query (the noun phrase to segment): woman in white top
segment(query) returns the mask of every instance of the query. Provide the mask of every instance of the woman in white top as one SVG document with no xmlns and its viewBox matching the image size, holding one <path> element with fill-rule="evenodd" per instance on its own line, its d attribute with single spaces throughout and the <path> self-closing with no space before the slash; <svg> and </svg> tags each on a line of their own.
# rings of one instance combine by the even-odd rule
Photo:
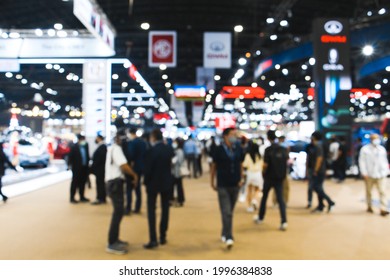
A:
<svg viewBox="0 0 390 280">
<path fill-rule="evenodd" d="M 248 147 L 248 151 L 243 162 L 243 166 L 246 170 L 246 190 L 247 188 L 246 196 L 247 206 L 248 204 L 247 212 L 254 212 L 258 203 L 260 191 L 261 187 L 263 183 L 262 172 L 261 174 L 263 161 L 259 152 L 259 146 L 251 141 Z"/>
</svg>

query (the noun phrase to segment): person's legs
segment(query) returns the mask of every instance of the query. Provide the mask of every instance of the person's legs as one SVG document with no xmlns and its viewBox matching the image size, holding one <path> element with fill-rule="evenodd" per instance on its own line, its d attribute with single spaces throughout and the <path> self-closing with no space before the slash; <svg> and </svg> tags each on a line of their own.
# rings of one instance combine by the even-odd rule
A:
<svg viewBox="0 0 390 280">
<path fill-rule="evenodd" d="M 78 189 L 79 187 L 79 192 L 80 200 L 85 200 L 85 194 L 84 196 L 85 190 L 85 186 L 87 182 L 89 174 L 88 173 L 88 167 L 82 167 L 80 171 L 80 177 L 79 184 Z"/>
<path fill-rule="evenodd" d="M 383 211 L 388 211 L 387 202 L 386 196 L 385 189 L 384 179 L 382 178 L 380 179 L 376 179 L 376 182 L 379 194 L 381 209 Z"/>
<path fill-rule="evenodd" d="M 174 179 L 176 180 L 177 192 L 178 198 L 178 202 L 179 204 L 183 204 L 185 201 L 185 197 L 184 193 L 183 182 L 182 177 Z"/>
<path fill-rule="evenodd" d="M 133 185 L 133 181 L 131 176 L 127 176 L 126 174 L 126 207 L 125 212 L 126 214 L 130 214 L 132 207 L 132 203 Z"/>
<path fill-rule="evenodd" d="M 166 241 L 166 234 L 168 229 L 169 219 L 169 199 L 170 195 L 169 192 L 162 192 L 161 194 L 160 192 L 161 200 L 161 211 L 160 230 L 160 243 L 164 244 Z"/>
<path fill-rule="evenodd" d="M 285 203 L 283 197 L 283 181 L 275 181 L 277 182 L 273 182 L 275 192 L 280 211 L 281 220 L 281 224 L 285 223 L 287 222 L 286 211 Z"/>
<path fill-rule="evenodd" d="M 97 201 L 102 202 L 106 202 L 105 181 L 104 183 L 105 177 L 104 179 L 104 174 L 98 174 L 96 175 L 96 179 L 97 197 Z"/>
<path fill-rule="evenodd" d="M 70 190 L 70 202 L 75 201 L 75 197 L 76 191 L 78 187 L 79 183 L 78 184 L 79 176 L 78 172 L 75 171 L 77 170 L 72 169 L 72 176 Z"/>
<path fill-rule="evenodd" d="M 141 183 L 142 173 L 137 173 L 139 179 L 137 183 L 137 185 L 135 189 L 135 193 L 136 197 L 134 213 L 139 213 L 141 209 L 142 203 L 142 192 Z"/>
<path fill-rule="evenodd" d="M 231 224 L 230 224 L 232 212 L 231 214 L 231 208 L 229 194 L 227 189 L 223 187 L 219 187 L 217 190 L 218 192 L 218 198 L 221 215 L 222 221 L 222 233 L 221 235 L 227 239 L 231 239 L 232 238 L 231 233 Z"/>
<path fill-rule="evenodd" d="M 321 210 L 323 209 L 323 200 L 325 199 L 327 201 L 328 205 L 333 206 L 334 204 L 334 203 L 331 199 L 325 192 L 323 188 L 323 184 L 325 177 L 325 175 L 323 174 L 318 174 L 315 178 L 316 183 L 315 184 L 315 190 L 317 193 L 319 197 L 319 205 L 318 209 Z"/>
<path fill-rule="evenodd" d="M 271 182 L 268 180 L 264 180 L 263 193 L 262 199 L 261 200 L 259 212 L 259 217 L 258 215 L 259 220 L 263 220 L 265 216 L 266 212 L 266 205 L 269 192 L 272 186 Z"/>
<path fill-rule="evenodd" d="M 249 183 L 247 187 L 247 191 L 246 198 L 247 206 L 249 209 L 252 205 L 253 195 L 254 187 L 253 185 Z"/>
<path fill-rule="evenodd" d="M 156 201 L 158 193 L 154 192 L 148 192 L 147 195 L 147 210 L 148 220 L 149 232 L 149 236 L 150 242 L 157 243 L 156 223 Z"/>
<path fill-rule="evenodd" d="M 287 206 L 289 199 L 290 185 L 288 177 L 286 177 L 283 182 L 283 193 L 282 191 L 283 196 L 283 200 L 284 200 L 286 206 Z"/>
<path fill-rule="evenodd" d="M 368 210 L 371 210 L 372 212 L 372 190 L 374 181 L 375 180 L 371 178 L 367 178 L 365 181 L 366 193 L 366 201 Z"/>
<path fill-rule="evenodd" d="M 314 179 L 312 174 L 313 173 L 309 171 L 308 178 L 308 206 L 306 207 L 311 208 L 312 204 L 312 200 L 314 188 Z"/>
<path fill-rule="evenodd" d="M 120 223 L 123 216 L 124 204 L 123 179 L 115 179 L 117 180 L 112 180 L 107 183 L 107 190 L 108 194 L 111 199 L 113 207 L 113 212 L 110 226 L 109 231 L 109 240 L 108 238 L 109 245 L 116 243 L 119 239 L 119 235 Z"/>
<path fill-rule="evenodd" d="M 3 194 L 2 189 L 2 178 L 0 175 L 0 197 L 1 195 L 4 202 L 9 198 L 7 196 Z"/>
</svg>

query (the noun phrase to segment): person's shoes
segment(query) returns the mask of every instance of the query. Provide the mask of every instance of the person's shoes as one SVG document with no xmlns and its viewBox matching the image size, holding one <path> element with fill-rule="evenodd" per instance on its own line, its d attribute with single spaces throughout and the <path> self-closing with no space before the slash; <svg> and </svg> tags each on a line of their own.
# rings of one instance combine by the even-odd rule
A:
<svg viewBox="0 0 390 280">
<path fill-rule="evenodd" d="M 283 222 L 285 223 L 282 223 L 279 229 L 282 231 L 286 231 L 288 226 L 287 222 Z"/>
<path fill-rule="evenodd" d="M 127 209 L 124 211 L 124 215 L 128 216 L 131 215 L 131 210 Z"/>
<path fill-rule="evenodd" d="M 98 205 L 105 204 L 105 202 L 98 200 L 96 200 L 92 202 L 91 205 Z"/>
<path fill-rule="evenodd" d="M 226 249 L 227 249 L 229 250 L 233 247 L 234 243 L 233 239 L 228 239 L 225 244 L 226 244 Z"/>
<path fill-rule="evenodd" d="M 389 211 L 385 210 L 381 210 L 380 213 L 381 216 L 385 216 L 389 215 Z"/>
<path fill-rule="evenodd" d="M 373 211 L 372 207 L 368 207 L 367 210 L 368 213 L 373 213 Z"/>
<path fill-rule="evenodd" d="M 223 244 L 224 243 L 226 242 L 226 237 L 225 236 L 221 236 L 221 240 Z"/>
<path fill-rule="evenodd" d="M 248 213 L 253 213 L 255 210 L 253 206 L 248 207 L 246 210 Z"/>
<path fill-rule="evenodd" d="M 136 214 L 140 214 L 141 211 L 138 209 L 136 210 L 134 210 L 133 213 Z"/>
<path fill-rule="evenodd" d="M 167 244 L 167 240 L 164 238 L 165 239 L 160 239 L 160 240 L 159 244 L 162 245 L 166 245 Z"/>
<path fill-rule="evenodd" d="M 310 209 L 312 207 L 311 203 L 308 203 L 307 207 L 306 205 L 306 209 Z"/>
<path fill-rule="evenodd" d="M 333 202 L 329 204 L 328 207 L 327 212 L 330 213 L 332 209 L 335 205 L 335 203 Z"/>
<path fill-rule="evenodd" d="M 3 196 L 3 202 L 6 203 L 8 199 L 8 197 L 7 196 Z"/>
<path fill-rule="evenodd" d="M 106 252 L 118 255 L 122 255 L 127 253 L 128 252 L 126 248 L 121 244 L 118 242 L 114 242 L 116 243 L 107 246 L 106 248 Z"/>
<path fill-rule="evenodd" d="M 77 200 L 73 199 L 72 200 L 71 198 L 70 203 L 75 204 L 79 203 L 78 202 Z"/>
<path fill-rule="evenodd" d="M 310 212 L 313 213 L 322 213 L 323 211 L 323 209 L 318 207 L 314 209 Z"/>
<path fill-rule="evenodd" d="M 90 200 L 84 197 L 80 199 L 80 202 L 85 203 L 90 201 Z"/>
<path fill-rule="evenodd" d="M 158 243 L 156 242 L 150 242 L 148 243 L 143 245 L 144 249 L 153 249 L 157 247 L 158 247 Z"/>
<path fill-rule="evenodd" d="M 130 244 L 126 241 L 118 240 L 117 243 L 118 243 L 122 246 L 124 247 L 128 247 L 129 245 Z"/>
<path fill-rule="evenodd" d="M 264 221 L 257 216 L 253 216 L 255 217 L 253 219 L 255 224 L 262 224 L 263 222 Z"/>
</svg>

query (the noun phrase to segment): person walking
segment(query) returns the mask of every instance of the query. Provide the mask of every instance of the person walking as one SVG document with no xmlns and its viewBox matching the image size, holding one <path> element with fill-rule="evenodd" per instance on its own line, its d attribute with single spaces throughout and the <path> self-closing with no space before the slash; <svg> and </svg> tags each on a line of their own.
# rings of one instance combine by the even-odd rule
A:
<svg viewBox="0 0 390 280">
<path fill-rule="evenodd" d="M 158 247 L 159 243 L 164 246 L 167 242 L 167 234 L 169 219 L 169 202 L 171 194 L 172 184 L 172 159 L 174 156 L 174 152 L 172 147 L 164 143 L 162 132 L 158 129 L 154 129 L 150 135 L 150 142 L 152 147 L 147 151 L 145 162 L 145 169 L 144 182 L 146 186 L 147 194 L 147 210 L 149 234 L 149 242 L 143 246 L 146 249 L 152 249 Z M 159 242 L 157 242 L 156 223 L 156 206 L 157 198 L 160 194 L 161 202 L 161 214 Z"/>
<path fill-rule="evenodd" d="M 361 175 L 365 182 L 366 190 L 367 212 L 373 213 L 372 202 L 372 190 L 374 186 L 378 189 L 380 200 L 380 216 L 387 216 L 389 213 L 387 206 L 387 202 L 385 190 L 385 180 L 389 173 L 389 168 L 386 149 L 381 145 L 380 138 L 378 134 L 371 134 L 370 139 L 370 143 L 362 147 L 360 153 L 359 160 L 359 164 Z"/>
<path fill-rule="evenodd" d="M 94 152 L 92 158 L 92 164 L 90 168 L 90 173 L 95 175 L 96 183 L 96 191 L 97 195 L 96 200 L 92 202 L 92 205 L 98 205 L 106 203 L 105 179 L 105 165 L 106 161 L 107 147 L 104 143 L 104 136 L 98 135 L 95 140 L 95 142 L 98 146 Z"/>
<path fill-rule="evenodd" d="M 176 205 L 180 207 L 184 206 L 185 198 L 183 186 L 183 176 L 186 174 L 182 174 L 183 167 L 185 163 L 185 159 L 183 149 L 183 143 L 182 139 L 178 138 L 171 144 L 174 150 L 174 157 L 172 161 L 173 163 L 172 171 L 173 177 L 173 186 L 170 199 L 172 205 Z M 175 198 L 175 189 L 177 194 L 177 198 Z"/>
<path fill-rule="evenodd" d="M 109 253 L 118 254 L 126 254 L 128 250 L 128 242 L 122 241 L 119 239 L 120 225 L 124 211 L 124 174 L 131 176 L 133 179 L 133 187 L 137 186 L 138 177 L 131 167 L 127 164 L 127 160 L 124 154 L 121 146 L 122 142 L 121 135 L 117 134 L 114 139 L 114 142 L 112 146 L 108 148 L 105 165 L 106 189 L 108 195 L 112 202 L 113 210 L 112 216 L 109 228 L 108 239 L 108 244 L 105 250 Z"/>
<path fill-rule="evenodd" d="M 3 143 L 0 142 L 0 196 L 1 196 L 4 203 L 6 203 L 8 199 L 8 197 L 2 193 L 2 178 L 5 174 L 5 171 L 8 166 L 16 171 L 17 171 L 16 167 L 14 166 L 5 154 L 3 148 Z"/>
<path fill-rule="evenodd" d="M 330 210 L 334 207 L 335 203 L 324 191 L 323 184 L 325 179 L 326 171 L 326 166 L 323 146 L 322 141 L 322 135 L 320 131 L 315 131 L 311 136 L 311 141 L 313 146 L 311 152 L 307 154 L 307 161 L 308 163 L 307 172 L 309 183 L 309 189 L 311 188 L 317 193 L 319 202 L 318 206 L 312 211 L 313 213 L 318 212 L 322 212 L 324 208 L 323 200 L 327 200 L 328 210 L 327 208 L 328 213 L 332 211 Z"/>
<path fill-rule="evenodd" d="M 289 177 L 290 170 L 291 166 L 290 161 L 288 156 L 288 162 L 287 167 L 285 180 L 284 178 L 283 183 L 282 192 L 284 203 L 285 201 L 286 208 L 289 201 L 290 186 Z M 289 156 L 290 151 L 290 147 L 286 141 L 286 140 L 285 136 L 280 136 L 278 139 L 278 144 L 286 149 Z M 273 205 L 276 205 L 277 203 L 277 199 L 276 194 L 277 193 L 273 192 L 273 198 L 272 196 Z"/>
<path fill-rule="evenodd" d="M 228 128 L 224 130 L 222 135 L 223 139 L 221 144 L 217 147 L 213 156 L 213 161 L 211 169 L 211 188 L 216 191 L 218 195 L 218 199 L 222 222 L 222 228 L 221 239 L 225 244 L 227 249 L 231 249 L 234 244 L 233 229 L 233 214 L 240 188 L 243 184 L 243 170 L 242 163 L 244 155 L 239 143 L 237 141 L 237 131 L 233 128 Z"/>
<path fill-rule="evenodd" d="M 246 190 L 247 212 L 253 213 L 259 204 L 258 199 L 263 183 L 262 172 L 262 160 L 261 156 L 259 152 L 259 146 L 251 141 L 250 140 L 248 147 L 248 151 L 244 158 L 243 167 L 246 171 Z"/>
<path fill-rule="evenodd" d="M 191 135 L 189 139 L 184 143 L 184 147 L 183 148 L 187 162 L 189 171 L 190 170 L 192 170 L 193 177 L 196 178 L 197 178 L 198 172 L 196 156 L 197 154 L 197 146 L 193 136 Z"/>
<path fill-rule="evenodd" d="M 85 190 L 85 186 L 87 182 L 89 173 L 89 159 L 90 161 L 89 152 L 89 148 L 84 136 L 78 133 L 77 137 L 78 141 L 71 149 L 68 158 L 68 165 L 72 172 L 72 177 L 70 193 L 70 202 L 74 204 L 79 202 L 75 199 L 75 195 L 77 191 L 79 192 L 80 202 L 90 202 L 84 195 Z"/>
<path fill-rule="evenodd" d="M 263 221 L 266 213 L 266 205 L 268 197 L 269 191 L 273 188 L 276 194 L 277 200 L 279 207 L 281 219 L 280 230 L 285 231 L 288 225 L 287 223 L 286 208 L 285 203 L 283 199 L 283 182 L 286 177 L 287 172 L 287 168 L 288 154 L 287 149 L 281 146 L 275 142 L 276 138 L 276 132 L 270 129 L 267 133 L 267 137 L 271 144 L 271 146 L 267 147 L 264 153 L 263 171 L 262 171 L 264 179 L 263 194 L 260 205 L 258 216 L 255 216 L 255 222 L 260 225 Z"/>
</svg>

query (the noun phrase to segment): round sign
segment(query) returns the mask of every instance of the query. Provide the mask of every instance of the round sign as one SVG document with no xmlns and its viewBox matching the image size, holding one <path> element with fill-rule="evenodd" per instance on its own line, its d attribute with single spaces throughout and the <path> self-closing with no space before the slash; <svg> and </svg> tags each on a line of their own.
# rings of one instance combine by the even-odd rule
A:
<svg viewBox="0 0 390 280">
<path fill-rule="evenodd" d="M 160 39 L 155 42 L 153 46 L 153 53 L 157 58 L 161 59 L 165 59 L 169 57 L 172 53 L 172 47 L 169 41 L 168 41 L 164 39 Z"/>
</svg>

